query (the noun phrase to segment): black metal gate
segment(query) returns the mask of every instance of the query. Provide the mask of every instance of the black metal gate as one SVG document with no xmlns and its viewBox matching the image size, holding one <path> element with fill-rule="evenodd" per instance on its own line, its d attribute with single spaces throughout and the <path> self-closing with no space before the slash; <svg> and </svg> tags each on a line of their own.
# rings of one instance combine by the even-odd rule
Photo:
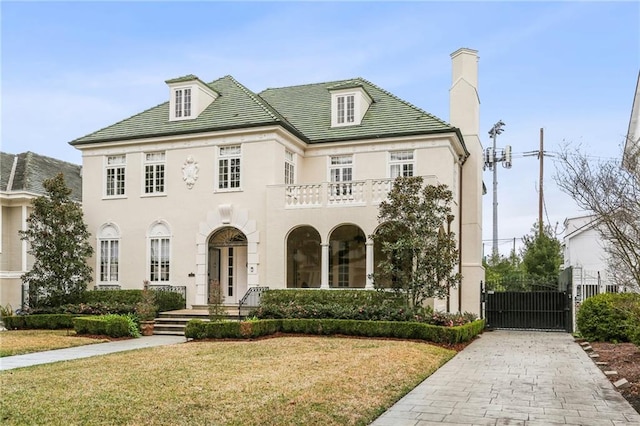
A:
<svg viewBox="0 0 640 426">
<path fill-rule="evenodd" d="M 569 332 L 573 332 L 573 307 L 571 289 L 571 269 L 562 271 L 556 283 L 542 283 L 526 277 L 502 281 L 488 283 L 486 288 L 481 282 L 483 311 L 486 319 L 487 328 L 525 329 L 538 330 L 563 330 Z"/>
</svg>

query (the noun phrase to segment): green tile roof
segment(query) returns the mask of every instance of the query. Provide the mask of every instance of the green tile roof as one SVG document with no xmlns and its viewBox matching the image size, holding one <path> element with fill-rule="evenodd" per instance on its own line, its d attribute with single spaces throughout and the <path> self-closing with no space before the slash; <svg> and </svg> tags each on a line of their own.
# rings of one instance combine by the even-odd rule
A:
<svg viewBox="0 0 640 426">
<path fill-rule="evenodd" d="M 164 136 L 275 125 L 283 126 L 308 143 L 316 143 L 446 132 L 456 131 L 451 125 L 395 96 L 364 79 L 359 78 L 322 83 L 267 89 L 257 95 L 239 83 L 232 76 L 226 76 L 207 85 L 221 95 L 193 120 L 169 121 L 169 102 L 163 103 L 117 123 L 72 141 L 71 145 L 81 145 L 112 141 Z M 373 103 L 365 115 L 360 125 L 331 128 L 331 90 L 361 86 L 373 99 Z M 189 75 L 168 82 L 191 80 L 198 77 Z"/>
<path fill-rule="evenodd" d="M 54 177 L 59 173 L 63 173 L 66 185 L 72 190 L 71 198 L 79 202 L 82 198 L 82 187 L 81 166 L 71 163 L 49 157 L 44 156 L 31 152 L 20 153 L 16 155 L 5 153 L 0 153 L 0 191 L 15 192 L 32 192 L 43 196 L 46 192 L 43 186 L 43 181 Z M 13 179 L 10 183 L 10 176 L 13 171 Z"/>
</svg>

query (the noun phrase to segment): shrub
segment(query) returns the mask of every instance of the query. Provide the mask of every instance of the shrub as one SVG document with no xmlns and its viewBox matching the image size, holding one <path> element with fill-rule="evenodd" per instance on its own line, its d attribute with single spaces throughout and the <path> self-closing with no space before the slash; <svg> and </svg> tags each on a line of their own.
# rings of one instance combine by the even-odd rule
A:
<svg viewBox="0 0 640 426">
<path fill-rule="evenodd" d="M 636 313 L 640 300 L 640 294 L 628 293 L 615 294 L 611 293 L 604 293 L 589 298 L 584 301 L 578 311 L 576 319 L 577 326 L 582 336 L 587 340 L 616 342 L 634 340 L 640 320 Z"/>
<path fill-rule="evenodd" d="M 135 325 L 135 321 L 129 316 L 112 314 L 108 315 L 93 317 L 79 317 L 73 319 L 74 328 L 77 334 L 84 334 L 105 335 L 116 338 L 121 337 L 131 336 L 132 328 L 132 324 Z"/>
<path fill-rule="evenodd" d="M 473 321 L 462 326 L 446 327 L 414 322 L 374 321 L 319 319 L 295 319 L 265 320 L 242 322 L 206 322 L 196 319 L 188 322 L 185 331 L 185 337 L 194 339 L 217 338 L 253 338 L 273 334 L 277 332 L 299 334 L 324 335 L 343 335 L 373 337 L 390 337 L 408 339 L 417 339 L 440 343 L 460 343 L 470 340 L 484 329 L 484 320 Z"/>
<path fill-rule="evenodd" d="M 62 314 L 85 315 L 127 314 L 134 311 L 134 306 L 118 302 L 88 302 L 90 303 L 69 304 L 56 307 L 43 307 L 27 310 L 26 312 L 30 314 Z"/>
<path fill-rule="evenodd" d="M 127 305 L 134 306 L 141 301 L 143 290 L 134 289 L 136 290 L 121 290 L 99 291 L 94 290 L 84 292 L 81 299 L 83 303 L 95 303 L 99 302 L 106 303 L 117 303 Z M 186 302 L 184 298 L 181 294 L 169 291 L 151 290 L 155 297 L 155 301 L 159 311 L 166 311 L 182 309 L 186 307 Z"/>
<path fill-rule="evenodd" d="M 74 327 L 73 320 L 77 315 L 61 314 L 40 314 L 38 315 L 17 315 L 3 318 L 3 321 L 7 329 L 70 329 Z"/>
</svg>

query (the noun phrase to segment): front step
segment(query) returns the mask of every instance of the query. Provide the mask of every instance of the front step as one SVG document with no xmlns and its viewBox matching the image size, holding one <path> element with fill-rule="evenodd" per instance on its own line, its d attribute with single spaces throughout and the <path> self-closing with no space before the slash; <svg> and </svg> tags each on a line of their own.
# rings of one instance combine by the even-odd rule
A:
<svg viewBox="0 0 640 426">
<path fill-rule="evenodd" d="M 209 313 L 207 308 L 201 309 L 195 309 L 203 307 L 198 306 L 193 309 L 185 309 L 173 311 L 169 311 L 160 313 L 158 318 L 155 318 L 154 335 L 175 335 L 184 336 L 184 330 L 188 322 L 193 319 L 199 319 L 203 321 L 209 321 Z M 237 306 L 226 306 L 227 313 L 226 320 L 239 320 L 239 312 Z"/>
</svg>

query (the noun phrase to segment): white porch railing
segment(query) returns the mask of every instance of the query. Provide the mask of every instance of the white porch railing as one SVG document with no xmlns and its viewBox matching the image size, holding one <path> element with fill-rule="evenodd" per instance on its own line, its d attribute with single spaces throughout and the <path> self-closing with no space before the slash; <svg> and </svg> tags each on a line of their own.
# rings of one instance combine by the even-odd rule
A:
<svg viewBox="0 0 640 426">
<path fill-rule="evenodd" d="M 289 209 L 302 208 L 315 208 L 335 206 L 360 206 L 375 205 L 385 200 L 393 184 L 393 179 L 371 179 L 360 181 L 336 182 L 328 182 L 312 184 L 286 185 L 285 190 L 285 207 Z M 425 182 L 431 184 L 437 184 L 436 176 L 424 176 Z"/>
</svg>

